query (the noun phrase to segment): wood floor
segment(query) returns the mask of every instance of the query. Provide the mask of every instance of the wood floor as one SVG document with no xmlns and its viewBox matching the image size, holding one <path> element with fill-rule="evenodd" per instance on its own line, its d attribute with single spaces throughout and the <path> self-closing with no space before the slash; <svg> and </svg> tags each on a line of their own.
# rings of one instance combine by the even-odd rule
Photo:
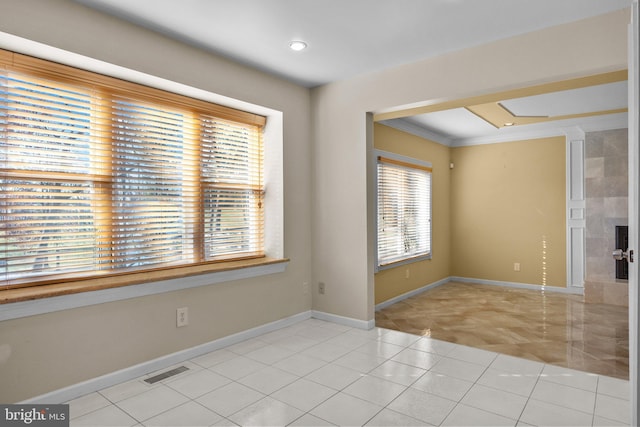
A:
<svg viewBox="0 0 640 427">
<path fill-rule="evenodd" d="M 376 312 L 376 326 L 432 337 L 441 340 L 570 368 L 624 379 L 628 379 L 628 351 L 629 347 L 628 310 L 624 307 L 601 304 L 584 304 L 582 296 L 475 284 L 450 282 L 443 285 L 402 301 Z"/>
</svg>

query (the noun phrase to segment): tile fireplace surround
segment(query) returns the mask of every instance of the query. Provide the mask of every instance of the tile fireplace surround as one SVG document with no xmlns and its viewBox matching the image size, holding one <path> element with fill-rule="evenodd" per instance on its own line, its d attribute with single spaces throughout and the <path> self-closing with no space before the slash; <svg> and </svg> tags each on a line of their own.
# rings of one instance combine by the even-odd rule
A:
<svg viewBox="0 0 640 427">
<path fill-rule="evenodd" d="M 627 129 L 619 129 L 587 133 L 585 141 L 586 238 L 585 303 L 604 303 L 628 307 L 628 285 L 626 280 L 616 280 L 615 275 L 615 263 L 611 255 L 615 247 L 615 225 L 628 225 L 628 170 Z"/>
</svg>

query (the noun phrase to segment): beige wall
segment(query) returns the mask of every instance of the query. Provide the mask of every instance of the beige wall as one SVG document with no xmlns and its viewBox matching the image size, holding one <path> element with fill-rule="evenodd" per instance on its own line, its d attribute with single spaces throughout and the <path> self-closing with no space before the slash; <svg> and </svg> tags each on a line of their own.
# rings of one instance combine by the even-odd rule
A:
<svg viewBox="0 0 640 427">
<path fill-rule="evenodd" d="M 453 163 L 451 191 L 452 265 L 452 276 L 530 284 L 566 287 L 566 182 L 565 137 L 543 139 L 454 148 L 450 156 Z M 514 271 L 514 263 L 520 263 L 521 271 Z"/>
<path fill-rule="evenodd" d="M 70 0 L 2 0 L 0 24 L 1 31 L 212 92 L 282 111 L 284 115 L 284 255 L 292 260 L 284 273 L 104 304 L 0 322 L 0 402 L 15 402 L 238 332 L 309 310 L 311 306 L 311 294 L 304 294 L 302 284 L 310 281 L 311 270 L 310 237 L 311 200 L 310 153 L 310 97 L 309 90 L 214 56 L 98 13 Z M 175 326 L 175 308 L 189 306 L 190 326 L 178 330 Z"/>
<path fill-rule="evenodd" d="M 326 293 L 318 296 L 316 288 L 313 300 L 313 309 L 367 321 L 374 319 L 374 277 L 373 242 L 375 218 L 372 189 L 372 170 L 368 161 L 373 147 L 372 137 L 367 132 L 368 114 L 479 95 L 626 68 L 627 55 L 626 46 L 629 10 L 619 12 L 543 30 L 460 51 L 392 69 L 322 86 L 312 91 L 313 153 L 313 239 L 313 281 L 326 283 Z"/>
<path fill-rule="evenodd" d="M 450 244 L 451 240 L 450 221 L 450 149 L 446 146 L 376 123 L 374 130 L 374 147 L 378 149 L 399 154 L 432 163 L 432 258 L 407 265 L 380 271 L 375 276 L 375 304 L 380 303 L 397 296 L 450 276 L 451 267 Z M 409 269 L 409 278 L 405 276 Z"/>
</svg>

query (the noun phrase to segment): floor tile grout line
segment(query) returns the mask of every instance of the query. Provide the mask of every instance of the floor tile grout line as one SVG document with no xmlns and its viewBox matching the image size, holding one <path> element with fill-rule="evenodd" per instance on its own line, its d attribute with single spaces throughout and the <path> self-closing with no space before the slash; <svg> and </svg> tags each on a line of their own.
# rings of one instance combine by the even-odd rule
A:
<svg viewBox="0 0 640 427">
<path fill-rule="evenodd" d="M 593 407 L 592 426 L 595 424 L 596 412 L 597 405 L 598 399 L 598 393 L 600 382 L 600 375 L 598 375 L 596 383 L 595 395 Z"/>
<path fill-rule="evenodd" d="M 99 407 L 88 412 L 78 416 L 73 417 L 75 416 L 70 415 L 70 420 L 76 419 L 94 413 L 99 410 L 101 410 L 105 408 L 114 404 L 111 400 L 107 398 L 107 397 L 100 394 L 100 395 L 108 401 L 109 401 L 109 404 Z M 80 397 L 83 397 L 91 395 L 93 393 L 91 393 Z M 98 393 L 100 392 L 95 392 Z"/>
<path fill-rule="evenodd" d="M 515 421 L 518 423 L 520 422 L 524 413 L 532 398 L 532 396 L 541 378 L 544 371 L 544 367 L 548 365 L 545 363 L 540 371 L 537 375 L 536 381 L 529 394 L 521 412 L 517 420 Z M 525 422 L 527 421 L 523 421 L 521 422 Z"/>
<path fill-rule="evenodd" d="M 400 393 L 386 405 L 373 417 L 367 421 L 367 423 L 369 422 L 383 410 L 386 409 L 393 411 L 393 409 L 389 408 L 390 405 L 398 399 L 410 389 L 411 387 L 410 385 L 406 385 L 404 390 Z M 407 414 L 403 414 L 401 415 L 407 416 L 411 418 L 415 418 L 413 417 L 412 417 Z M 418 379 L 422 377 L 424 374 L 418 378 Z M 394 412 L 399 413 L 401 412 L 394 411 Z M 425 421 L 419 420 L 423 423 Z"/>
<path fill-rule="evenodd" d="M 327 420 L 319 416 L 312 414 L 311 415 L 311 410 L 309 410 L 295 420 L 288 424 L 289 425 L 296 421 L 300 418 L 304 417 L 306 415 L 312 416 L 316 418 L 320 419 L 332 425 L 334 425 L 334 424 Z M 315 410 L 315 407 L 314 408 Z"/>
<path fill-rule="evenodd" d="M 449 416 L 458 405 L 465 405 L 479 410 L 506 418 L 512 419 L 504 415 L 489 411 L 485 408 L 479 408 L 462 402 L 464 398 L 468 395 L 472 388 L 477 385 L 484 387 L 493 388 L 478 383 L 478 382 L 483 375 L 488 371 L 499 355 L 497 352 L 492 360 L 485 368 L 482 372 L 464 394 L 456 403 L 454 407 L 443 421 Z M 526 402 L 523 408 L 523 412 L 526 406 Z M 516 419 L 516 425 L 520 419 Z M 505 392 L 505 390 L 499 390 Z"/>
<path fill-rule="evenodd" d="M 210 408 L 207 407 L 201 403 L 194 399 L 192 399 L 189 401 L 200 406 L 205 409 L 210 411 L 217 415 L 223 419 L 227 419 L 227 418 Z M 184 405 L 188 403 L 187 401 Z"/>
<path fill-rule="evenodd" d="M 293 356 L 301 354 L 305 349 L 294 350 L 290 350 L 292 353 L 286 357 L 270 363 L 264 363 L 246 356 L 246 353 L 242 354 L 230 352 L 234 354 L 233 358 L 239 357 L 243 357 L 247 359 L 261 364 L 265 367 L 272 367 L 275 369 L 279 369 L 292 375 L 296 378 L 291 382 L 284 385 L 273 391 L 268 394 L 262 392 L 249 386 L 244 385 L 258 392 L 263 395 L 261 398 L 228 416 L 224 416 L 216 412 L 195 400 L 198 397 L 192 398 L 181 392 L 173 388 L 170 384 L 176 378 L 162 380 L 159 385 L 176 392 L 184 397 L 188 400 L 155 415 L 149 418 L 150 419 L 157 416 L 186 404 L 190 402 L 194 402 L 200 406 L 206 408 L 223 419 L 231 421 L 229 417 L 268 397 L 299 410 L 303 413 L 296 420 L 308 414 L 308 415 L 317 417 L 310 412 L 328 400 L 341 393 L 380 407 L 382 408 L 366 421 L 369 422 L 383 411 L 386 409 L 404 416 L 411 417 L 408 414 L 397 412 L 389 408 L 390 405 L 411 388 L 415 389 L 414 385 L 418 381 L 435 366 L 437 362 L 430 366 L 428 370 L 414 364 L 396 360 L 396 363 L 425 371 L 408 384 L 401 384 L 405 389 L 385 405 L 380 405 L 370 400 L 355 396 L 345 392 L 348 387 L 358 381 L 362 378 L 367 376 L 374 377 L 371 373 L 373 371 L 385 363 L 394 360 L 392 359 L 405 350 L 410 349 L 423 353 L 432 355 L 440 360 L 448 356 L 418 348 L 411 347 L 425 337 L 419 337 L 415 340 L 398 346 L 402 348 L 397 352 L 388 356 L 382 356 L 377 353 L 371 355 L 383 361 L 376 364 L 376 366 L 371 368 L 364 372 L 362 371 L 352 369 L 347 366 L 343 366 L 337 363 L 338 360 L 350 354 L 360 353 L 361 354 L 368 354 L 357 350 L 366 345 L 371 341 L 393 345 L 399 345 L 395 342 L 384 341 L 382 337 L 384 333 L 374 338 L 355 348 L 351 347 L 337 345 L 348 351 L 346 353 L 329 361 L 318 359 L 322 361 L 323 365 L 312 370 L 306 373 L 304 376 L 284 370 L 274 366 L 281 361 Z M 306 377 L 312 373 L 328 365 L 338 366 L 360 372 L 360 377 L 350 382 L 337 391 L 333 389 L 334 393 L 312 408 L 306 411 L 298 408 L 285 402 L 281 401 L 273 396 L 276 392 L 289 385 L 303 379 L 314 382 L 316 382 Z M 492 352 L 495 354 L 492 360 L 482 367 L 484 368 L 478 377 L 474 380 L 472 385 L 459 400 L 455 401 L 436 394 L 433 395 L 452 401 L 454 405 L 450 411 L 444 416 L 443 421 L 447 418 L 458 405 L 461 405 L 464 398 L 474 386 L 479 385 L 479 381 L 493 365 L 496 361 L 500 353 Z M 211 369 L 217 365 L 224 362 L 224 360 L 216 363 L 208 367 L 202 366 L 190 359 L 182 363 L 192 363 L 202 369 L 194 372 L 194 374 L 201 371 L 207 370 L 228 379 L 232 383 L 236 383 L 243 386 L 239 381 L 247 376 L 252 374 L 253 372 L 241 377 L 237 379 L 230 378 Z M 118 403 L 101 393 L 104 390 L 99 390 L 97 394 L 106 400 L 109 404 L 82 415 L 87 415 L 112 405 L 122 411 L 136 421 L 138 419 L 119 406 Z M 542 370 L 537 374 L 536 381 L 528 396 L 522 411 L 516 421 L 520 421 L 525 409 L 531 400 L 538 400 L 532 398 L 533 392 L 541 380 L 545 368 L 549 364 L 543 364 Z M 600 375 L 598 375 L 598 381 L 596 384 L 595 396 L 597 401 L 597 396 L 602 393 L 599 392 L 600 388 Z M 350 332 L 352 330 L 348 329 L 342 331 L 328 340 L 339 337 Z M 594 406 L 592 414 L 592 424 L 595 423 L 595 406 L 598 402 L 594 401 Z M 141 394 L 156 388 L 154 384 L 147 390 L 142 391 L 131 397 Z M 448 343 L 458 348 L 469 347 L 462 344 Z M 453 357 L 449 357 L 452 359 L 463 362 L 469 363 L 469 360 L 459 359 Z M 203 395 L 224 386 L 223 385 L 203 394 Z M 263 341 L 268 345 L 278 345 L 265 341 Z M 568 408 L 567 406 L 553 405 L 562 408 Z M 484 411 L 491 412 L 486 409 L 478 408 Z M 145 377 L 144 375 L 136 379 L 138 380 Z M 425 393 L 434 394 L 425 391 L 421 391 Z M 448 352 L 450 355 L 453 349 Z M 441 340 L 433 339 L 440 342 Z M 476 364 L 481 366 L 484 364 Z M 385 378 L 375 377 L 377 378 L 383 379 Z M 142 423 L 145 421 L 140 421 L 138 422 Z M 387 330 L 387 333 L 392 330 Z M 579 386 L 578 389 L 582 390 Z M 125 398 L 120 401 L 126 400 Z M 326 342 L 327 340 L 321 341 Z M 262 369 L 261 367 L 258 371 Z M 323 385 L 325 384 L 317 383 Z M 494 387 L 486 386 L 492 388 Z M 496 414 L 502 416 L 504 415 Z M 306 356 L 313 357 L 308 355 Z M 620 400 L 624 399 L 616 399 Z"/>
<path fill-rule="evenodd" d="M 192 401 L 202 406 L 213 412 L 223 418 L 228 419 L 222 415 L 203 405 L 195 399 L 175 389 L 169 385 L 168 384 L 172 381 L 167 381 L 168 379 L 169 378 L 161 380 L 157 384 L 162 385 L 175 392 L 180 394 L 189 400 L 166 410 L 152 416 L 147 419 L 143 420 L 139 420 L 138 418 L 134 416 L 116 403 L 117 402 L 112 402 L 112 404 L 124 412 L 135 420 L 139 423 L 143 423 L 148 420 L 155 417 L 167 412 L 168 412 L 191 401 Z M 211 371 L 228 379 L 233 382 L 235 382 L 240 385 L 242 385 L 258 392 L 264 395 L 265 396 L 258 400 L 261 400 L 268 396 L 258 390 L 256 390 L 237 381 L 233 379 L 213 371 Z M 224 385 L 223 385 L 207 392 L 200 396 L 198 397 L 201 397 L 207 394 L 220 388 L 224 387 Z M 234 357 L 238 357 L 241 356 L 251 360 L 254 360 L 252 359 L 247 357 L 242 354 L 236 353 L 232 351 L 236 356 Z M 252 374 L 250 373 L 238 379 L 246 378 L 245 377 Z M 188 360 L 183 362 L 184 363 L 191 362 L 191 359 Z M 104 397 L 111 402 L 112 401 L 105 396 L 102 397 Z M 141 394 L 146 392 L 147 391 L 137 394 L 136 396 Z M 266 345 L 270 344 L 265 341 L 264 341 Z M 209 368 L 204 368 L 203 366 L 203 369 L 205 369 L 209 370 Z M 271 366 L 266 364 L 265 364 L 265 366 Z M 251 405 L 252 404 L 248 405 L 247 406 L 247 407 Z M 241 410 L 246 408 L 246 407 L 241 409 Z M 193 362 L 194 363 L 197 365 L 197 363 Z M 123 399 L 123 401 L 125 400 L 127 399 Z M 154 385 L 151 386 L 155 386 L 155 383 Z M 102 395 L 101 392 L 100 395 Z"/>
<path fill-rule="evenodd" d="M 285 404 L 289 406 L 295 407 L 272 396 L 272 394 L 273 394 L 292 383 L 290 383 L 282 387 L 263 397 L 256 402 L 254 402 L 231 414 L 228 416 L 230 417 L 245 409 L 250 406 L 255 404 L 260 401 L 265 399 L 266 397 L 270 397 L 273 399 Z M 341 389 L 336 391 L 337 390 L 333 389 L 335 392 L 330 396 L 326 399 L 319 403 L 315 406 L 309 410 L 305 412 L 301 416 L 301 418 L 305 414 L 309 414 L 314 416 L 316 415 L 311 414 L 311 411 L 319 406 L 328 400 L 342 392 L 345 389 L 350 385 L 356 382 L 359 378 L 346 385 Z M 297 375 L 295 375 L 299 378 L 295 381 L 305 378 L 307 381 L 311 381 L 317 384 L 327 387 L 326 385 L 318 383 L 306 377 L 312 373 L 322 368 L 320 367 L 306 374 L 305 376 L 301 377 Z M 322 366 L 324 367 L 330 364 L 334 364 L 334 363 L 339 357 L 331 361 L 328 362 L 324 361 L 322 361 L 326 363 Z M 238 381 L 242 379 L 247 377 L 245 376 L 241 378 L 239 378 L 236 380 L 231 380 L 241 385 L 244 385 Z M 257 390 L 245 385 L 246 387 L 248 387 L 260 393 L 265 394 L 258 390 Z M 294 353 L 295 354 L 301 354 L 301 350 L 300 352 Z M 337 335 L 336 336 L 342 335 L 342 333 Z M 328 340 L 326 340 L 322 342 L 326 342 Z M 224 417 L 228 419 L 230 418 L 226 417 Z M 252 374 L 248 374 L 247 376 L 250 375 Z M 350 351 L 354 351 L 356 350 L 352 350 Z M 273 365 L 269 365 L 267 366 L 271 366 Z"/>
<path fill-rule="evenodd" d="M 189 403 L 194 403 L 212 412 L 222 418 L 227 418 L 222 415 L 207 407 L 196 400 L 188 398 L 190 399 L 186 402 L 181 403 L 176 406 L 167 409 L 144 420 L 138 422 L 143 425 L 150 420 L 161 415 L 169 412 L 176 409 Z M 128 415 L 135 419 L 136 419 L 133 415 L 125 411 Z M 121 407 L 120 409 L 124 411 Z"/>
<path fill-rule="evenodd" d="M 306 414 L 310 414 L 312 410 L 316 409 L 316 408 L 335 396 L 341 392 L 342 391 L 337 391 L 334 389 L 331 390 L 335 392 L 325 399 L 308 410 L 304 410 L 297 408 L 295 409 L 298 409 L 302 411 Z M 294 406 L 277 398 L 272 396 L 272 398 L 290 406 Z"/>
<path fill-rule="evenodd" d="M 306 411 L 300 409 L 286 402 L 284 402 L 271 395 L 291 384 L 290 383 L 276 390 L 262 398 L 258 401 L 263 400 L 268 397 L 299 410 L 300 410 L 304 413 L 298 418 L 300 418 L 307 414 L 322 419 L 322 418 L 316 416 L 311 413 L 314 409 L 321 405 L 330 399 L 341 393 L 348 394 L 343 391 L 352 384 L 359 380 L 359 378 L 344 386 L 342 389 L 338 390 L 332 388 L 320 383 L 314 381 L 305 377 L 318 370 L 322 368 L 321 366 L 315 370 L 306 374 L 304 377 L 298 377 L 297 381 L 301 379 L 305 379 L 307 380 L 331 389 L 335 392 L 321 402 L 317 404 L 312 408 Z M 252 405 L 258 403 L 256 402 L 251 404 L 230 415 L 230 416 L 234 415 Z M 329 362 L 326 362 L 324 366 L 335 363 L 340 357 L 339 357 L 334 360 Z M 372 403 L 354 396 L 353 397 L 366 402 Z M 250 388 L 250 386 L 246 386 Z M 255 390 L 261 392 L 259 390 Z"/>
<path fill-rule="evenodd" d="M 404 385 L 403 383 L 404 390 L 393 399 L 385 405 L 383 406 L 371 401 L 360 398 L 360 397 L 351 395 L 345 392 L 346 388 L 358 381 L 360 378 L 352 382 L 344 387 L 333 396 L 342 393 L 377 406 L 381 406 L 381 409 L 378 411 L 364 423 L 362 425 L 364 426 L 372 420 L 383 411 L 388 408 L 391 404 L 410 389 L 412 385 L 422 377 L 429 370 L 425 370 L 425 372 L 417 378 L 409 385 Z M 415 342 L 413 342 L 403 347 L 403 349 L 389 357 L 385 358 L 385 362 L 383 362 L 376 367 L 369 370 L 368 372 L 364 373 L 364 376 L 369 376 L 372 371 L 386 362 L 391 360 L 403 351 L 409 348 Z M 379 336 L 375 341 L 396 345 L 395 343 L 391 343 L 381 340 Z M 420 369 L 423 369 L 397 361 L 395 362 Z M 356 352 L 357 348 L 351 351 Z M 406 413 L 401 415 L 408 416 Z M 321 406 L 319 404 L 315 407 Z"/>
<path fill-rule="evenodd" d="M 261 392 L 259 392 L 262 396 L 257 400 L 253 402 L 247 404 L 236 411 L 228 415 L 223 415 L 216 412 L 211 408 L 207 408 L 210 410 L 231 421 L 235 424 L 237 424 L 236 423 L 232 421 L 230 417 L 259 402 L 269 396 Z M 247 387 L 242 384 L 238 383 L 234 380 L 235 383 L 245 387 Z"/>
<path fill-rule="evenodd" d="M 428 369 L 425 370 L 425 372 L 408 385 L 405 386 L 405 390 L 397 396 L 390 402 L 384 407 L 387 408 L 395 401 L 408 391 L 410 389 L 412 389 L 444 399 L 449 400 L 454 403 L 452 409 L 443 417 L 441 425 L 451 413 L 457 406 L 461 401 L 454 401 L 450 399 L 444 397 L 430 392 L 417 389 L 412 386 L 428 373 L 432 371 L 430 370 L 441 360 L 445 357 L 440 355 L 428 352 L 424 352 L 426 353 L 433 354 L 439 358 L 437 362 Z M 414 367 L 419 369 L 423 369 L 423 368 L 407 364 L 400 361 L 395 361 L 398 363 L 405 364 L 405 365 Z M 405 349 L 412 348 L 411 345 L 415 344 L 416 341 L 405 347 Z M 393 357 L 396 357 L 400 352 L 388 359 L 389 360 L 393 360 Z M 402 415 L 409 416 L 407 413 Z M 417 349 L 413 349 L 417 351 L 422 351 Z M 471 386 L 465 394 L 471 389 Z"/>
<path fill-rule="evenodd" d="M 417 421 L 423 423 L 427 423 L 424 425 L 428 426 L 432 425 L 424 421 L 404 413 L 402 413 L 393 409 L 388 407 L 388 405 L 384 407 L 383 410 L 391 411 L 392 412 Z M 389 406 L 391 403 L 390 401 Z M 367 421 L 370 422 L 371 420 Z"/>
<path fill-rule="evenodd" d="M 371 417 L 365 422 L 361 425 L 364 426 L 365 426 L 381 413 L 383 411 L 386 409 L 386 406 L 384 406 Z"/>
<path fill-rule="evenodd" d="M 173 407 L 167 409 L 144 420 L 140 420 L 132 414 L 126 410 L 116 403 L 113 404 L 121 410 L 134 419 L 138 421 L 138 423 L 142 424 L 146 421 L 150 420 L 150 419 L 174 409 L 193 400 L 188 396 L 172 388 L 165 383 L 166 378 L 165 380 L 160 381 L 156 384 L 160 384 L 160 386 L 154 388 L 157 389 L 163 386 L 174 392 L 178 393 L 188 399 L 188 401 L 179 404 Z M 146 392 L 144 392 L 137 395 L 138 396 Z M 119 402 L 121 402 L 128 399 L 124 399 Z M 134 397 L 136 396 L 131 396 Z"/>
<path fill-rule="evenodd" d="M 559 408 L 566 409 L 577 412 L 587 415 L 592 415 L 592 426 L 595 415 L 595 407 L 593 413 L 586 412 L 563 405 L 558 404 L 537 399 L 532 396 L 537 386 L 540 381 L 544 381 L 543 376 L 544 369 L 538 376 L 538 378 L 527 401 L 518 421 L 519 422 L 521 418 L 524 411 L 531 400 L 542 403 L 551 405 Z M 568 387 L 584 391 L 589 391 L 577 387 L 567 386 Z M 557 367 L 556 365 L 545 364 L 545 366 L 552 366 Z M 597 393 L 593 393 L 595 394 L 595 399 L 597 399 Z M 601 375 L 596 374 L 599 378 Z M 565 369 L 570 369 L 569 367 Z M 559 385 L 564 385 L 563 383 Z M 593 405 L 595 406 L 595 401 Z"/>
</svg>

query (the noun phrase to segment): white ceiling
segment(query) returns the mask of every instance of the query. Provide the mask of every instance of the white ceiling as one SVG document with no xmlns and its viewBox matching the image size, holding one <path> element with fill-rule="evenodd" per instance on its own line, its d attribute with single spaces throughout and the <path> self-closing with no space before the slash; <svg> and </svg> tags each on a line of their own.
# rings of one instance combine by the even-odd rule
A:
<svg viewBox="0 0 640 427">
<path fill-rule="evenodd" d="M 549 134 L 558 129 L 579 126 L 585 131 L 590 131 L 626 127 L 627 113 L 619 113 L 602 116 L 598 115 L 520 126 L 497 128 L 465 108 L 457 108 L 399 119 L 384 121 L 387 125 L 432 139 L 447 145 L 463 145 L 476 142 L 481 143 L 490 140 L 511 139 L 517 135 Z M 594 86 L 501 101 L 500 103 L 517 116 L 558 116 L 590 113 L 627 108 L 628 85 L 625 81 Z"/>
<path fill-rule="evenodd" d="M 81 3 L 181 40 L 261 69 L 309 87 L 315 86 L 365 73 L 384 69 L 508 37 L 629 7 L 631 0 L 131 0 L 75 0 Z M 301 52 L 293 52 L 288 47 L 290 40 L 305 40 L 309 47 Z"/>
<path fill-rule="evenodd" d="M 278 76 L 307 87 L 312 87 L 413 62 L 473 46 L 629 7 L 632 0 L 179 0 L 74 0 L 82 4 Z M 626 125 L 626 114 L 558 122 L 497 129 L 465 109 L 455 109 L 385 123 L 451 145 L 467 141 L 517 134 L 528 129 L 542 131 L 550 126 L 573 126 L 612 127 L 611 122 Z M 517 115 L 559 115 L 626 107 L 626 84 L 617 83 L 595 87 L 504 101 L 503 105 Z M 304 40 L 309 48 L 300 52 L 291 51 L 287 45 L 293 40 Z"/>
<path fill-rule="evenodd" d="M 612 129 L 622 129 L 628 126 L 628 113 L 620 113 L 532 124 L 497 129 L 464 108 L 460 108 L 405 118 L 381 121 L 382 124 L 449 146 L 460 146 L 530 139 L 542 138 L 554 135 L 563 135 L 578 129 L 584 132 L 593 132 Z"/>
<path fill-rule="evenodd" d="M 628 86 L 626 81 L 612 83 L 538 95 L 502 101 L 501 104 L 517 116 L 557 116 L 588 113 L 595 111 L 613 110 L 627 107 Z"/>
</svg>

